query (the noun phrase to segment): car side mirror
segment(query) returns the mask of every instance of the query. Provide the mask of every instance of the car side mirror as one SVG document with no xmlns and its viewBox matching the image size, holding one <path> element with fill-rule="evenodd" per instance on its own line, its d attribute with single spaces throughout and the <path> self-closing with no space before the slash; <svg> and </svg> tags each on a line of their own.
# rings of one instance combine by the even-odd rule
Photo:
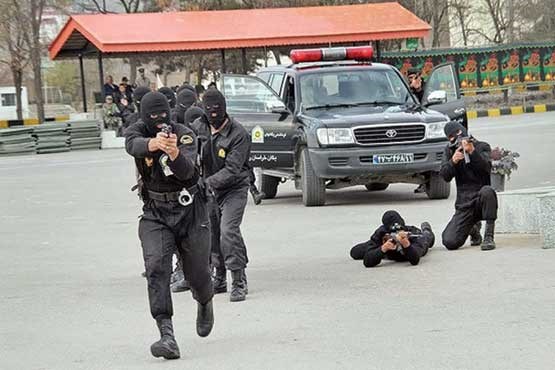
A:
<svg viewBox="0 0 555 370">
<path fill-rule="evenodd" d="M 277 107 L 272 107 L 271 112 L 271 113 L 280 114 L 280 121 L 285 120 L 290 113 L 291 115 L 291 112 L 284 106 L 275 106 Z"/>
<path fill-rule="evenodd" d="M 426 99 L 426 106 L 436 105 L 439 104 L 443 104 L 447 102 L 447 94 L 445 90 L 437 90 L 431 92 Z"/>
</svg>

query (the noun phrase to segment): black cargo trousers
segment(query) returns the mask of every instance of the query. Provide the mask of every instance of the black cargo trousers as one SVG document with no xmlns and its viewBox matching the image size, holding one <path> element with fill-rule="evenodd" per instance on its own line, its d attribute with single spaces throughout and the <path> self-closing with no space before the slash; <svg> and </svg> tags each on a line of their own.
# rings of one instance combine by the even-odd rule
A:
<svg viewBox="0 0 555 370">
<path fill-rule="evenodd" d="M 212 257 L 211 261 L 213 266 L 217 269 L 223 269 L 224 267 L 228 270 L 234 271 L 246 268 L 248 262 L 247 249 L 241 233 L 240 226 L 242 222 L 247 202 L 249 183 L 230 190 L 226 190 L 225 193 L 217 192 L 215 197 L 208 201 L 208 206 L 211 225 Z"/>
<path fill-rule="evenodd" d="M 463 193 L 462 199 L 467 199 L 461 204 L 455 206 L 456 210 L 452 218 L 446 227 L 442 234 L 442 241 L 445 247 L 450 250 L 455 250 L 463 246 L 469 236 L 474 225 L 483 220 L 488 221 L 495 221 L 497 218 L 498 202 L 496 193 L 494 189 L 486 185 L 481 188 L 478 192 L 465 191 L 465 189 L 457 189 L 457 191 Z"/>
<path fill-rule="evenodd" d="M 172 271 L 172 257 L 174 252 L 178 250 L 185 275 L 190 283 L 193 298 L 202 304 L 207 303 L 213 296 L 213 288 L 209 265 L 210 261 L 210 234 L 208 217 L 205 200 L 197 194 L 192 204 L 184 207 L 176 201 L 165 202 L 154 200 L 147 201 L 143 208 L 143 214 L 139 223 L 139 237 L 141 241 L 148 285 L 148 294 L 151 313 L 154 319 L 170 318 L 173 314 L 173 309 L 170 288 L 170 279 Z"/>
</svg>

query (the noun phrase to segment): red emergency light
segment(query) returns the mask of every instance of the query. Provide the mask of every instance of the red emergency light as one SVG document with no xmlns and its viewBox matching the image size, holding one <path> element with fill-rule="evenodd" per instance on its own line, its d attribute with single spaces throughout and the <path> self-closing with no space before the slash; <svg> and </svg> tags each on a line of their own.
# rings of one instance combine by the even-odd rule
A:
<svg viewBox="0 0 555 370">
<path fill-rule="evenodd" d="M 373 55 L 373 48 L 370 46 L 362 46 L 358 47 L 341 47 L 317 49 L 302 49 L 292 50 L 290 53 L 290 59 L 294 63 L 326 61 L 349 60 L 362 60 L 367 61 L 372 59 Z"/>
</svg>

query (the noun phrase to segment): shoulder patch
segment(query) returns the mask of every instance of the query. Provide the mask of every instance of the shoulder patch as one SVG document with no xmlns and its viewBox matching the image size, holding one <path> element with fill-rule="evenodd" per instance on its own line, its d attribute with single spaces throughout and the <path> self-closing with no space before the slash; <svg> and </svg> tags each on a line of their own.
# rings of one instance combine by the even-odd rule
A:
<svg viewBox="0 0 555 370">
<path fill-rule="evenodd" d="M 184 145 L 188 145 L 193 143 L 193 139 L 192 136 L 188 135 L 183 135 L 180 139 L 180 143 Z"/>
<path fill-rule="evenodd" d="M 225 158 L 226 157 L 226 153 L 225 149 L 221 148 L 218 152 L 218 156 L 221 158 Z"/>
</svg>

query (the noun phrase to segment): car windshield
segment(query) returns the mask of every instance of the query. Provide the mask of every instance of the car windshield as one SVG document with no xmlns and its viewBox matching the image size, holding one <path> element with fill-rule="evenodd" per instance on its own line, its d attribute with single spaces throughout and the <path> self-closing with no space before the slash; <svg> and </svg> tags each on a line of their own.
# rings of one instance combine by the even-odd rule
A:
<svg viewBox="0 0 555 370">
<path fill-rule="evenodd" d="M 304 75 L 300 77 L 301 101 L 304 110 L 339 108 L 368 105 L 401 105 L 414 102 L 400 76 L 394 70 L 345 70 L 313 73 Z"/>
</svg>

